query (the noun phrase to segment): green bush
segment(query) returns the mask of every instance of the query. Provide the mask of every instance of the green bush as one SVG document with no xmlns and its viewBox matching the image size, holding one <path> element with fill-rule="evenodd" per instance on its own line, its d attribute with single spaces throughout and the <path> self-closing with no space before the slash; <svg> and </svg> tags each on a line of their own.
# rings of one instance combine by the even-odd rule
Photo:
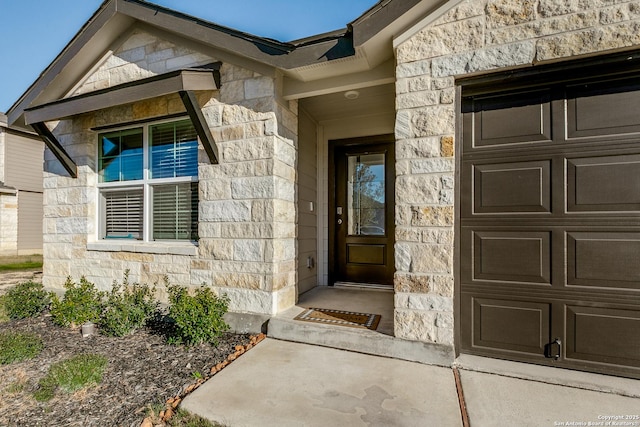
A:
<svg viewBox="0 0 640 427">
<path fill-rule="evenodd" d="M 102 310 L 99 322 L 100 332 L 109 336 L 124 336 L 132 333 L 137 329 L 144 326 L 149 319 L 153 316 L 158 307 L 158 302 L 154 299 L 155 287 L 152 288 L 145 284 L 134 283 L 130 284 L 128 280 L 128 271 L 126 271 L 124 277 L 122 285 L 114 282 L 112 290 L 106 294 L 106 298 L 102 305 Z"/>
<path fill-rule="evenodd" d="M 39 381 L 39 387 L 34 394 L 34 398 L 39 401 L 49 401 L 54 395 L 56 390 L 60 389 L 68 394 L 91 385 L 95 385 L 100 383 L 105 369 L 108 363 L 107 358 L 101 355 L 91 354 L 81 354 L 51 365 L 46 376 Z"/>
<path fill-rule="evenodd" d="M 209 288 L 203 285 L 195 291 L 195 295 L 190 295 L 185 287 L 170 285 L 168 287 L 170 304 L 169 311 L 169 317 L 175 324 L 169 342 L 177 344 L 195 345 L 205 342 L 216 343 L 219 336 L 230 328 L 223 320 L 223 315 L 228 311 L 229 298 L 225 295 L 221 297 L 216 296 Z"/>
<path fill-rule="evenodd" d="M 32 281 L 28 281 L 19 284 L 7 292 L 5 299 L 5 306 L 8 316 L 13 319 L 20 319 L 37 316 L 45 310 L 49 305 L 50 301 L 49 294 L 45 292 L 41 283 L 36 283 Z"/>
<path fill-rule="evenodd" d="M 94 284 L 82 277 L 79 284 L 74 283 L 69 277 L 64 286 L 66 290 L 62 301 L 56 295 L 52 295 L 51 302 L 51 313 L 54 323 L 66 327 L 74 327 L 79 326 L 88 321 L 98 323 L 100 317 L 102 293 L 98 291 Z"/>
<path fill-rule="evenodd" d="M 39 354 L 43 348 L 43 344 L 41 338 L 35 334 L 27 333 L 22 333 L 2 332 L 0 335 L 0 366 L 33 358 Z"/>
</svg>

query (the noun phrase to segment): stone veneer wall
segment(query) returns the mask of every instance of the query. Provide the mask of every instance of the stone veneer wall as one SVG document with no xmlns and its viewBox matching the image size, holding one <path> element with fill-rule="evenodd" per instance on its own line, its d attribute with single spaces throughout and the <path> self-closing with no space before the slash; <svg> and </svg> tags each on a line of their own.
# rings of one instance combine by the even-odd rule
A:
<svg viewBox="0 0 640 427">
<path fill-rule="evenodd" d="M 163 277 L 168 277 L 171 283 L 196 286 L 205 283 L 230 296 L 232 311 L 272 314 L 294 305 L 296 296 L 295 233 L 296 127 L 290 126 L 297 113 L 297 105 L 278 101 L 276 77 L 268 77 L 225 63 L 221 69 L 222 86 L 219 91 L 198 93 L 199 102 L 220 152 L 220 165 L 211 165 L 201 146 L 199 152 L 199 243 L 197 247 L 186 243 L 135 243 L 97 240 L 98 191 L 97 187 L 97 134 L 91 128 L 172 114 L 185 111 L 178 96 L 162 97 L 100 111 L 49 124 L 56 136 L 79 167 L 78 179 L 69 178 L 50 151 L 45 152 L 44 205 L 44 285 L 51 288 L 60 288 L 67 276 L 77 279 L 83 275 L 103 289 L 109 288 L 113 280 L 121 280 L 124 270 L 130 270 L 130 280 L 162 284 Z M 83 93 L 173 70 L 210 63 L 216 59 L 182 48 L 143 31 L 135 31 L 75 92 Z M 161 298 L 167 298 L 164 289 L 160 286 Z"/>
<path fill-rule="evenodd" d="M 453 344 L 453 298 L 454 282 L 453 261 L 454 205 L 454 139 L 458 107 L 455 98 L 455 77 L 528 66 L 543 62 L 563 60 L 579 56 L 637 48 L 640 44 L 640 2 L 620 0 L 467 0 L 460 3 L 396 48 L 397 67 L 397 113 L 395 130 L 397 143 L 396 220 L 395 335 L 402 338 L 449 345 Z"/>
</svg>

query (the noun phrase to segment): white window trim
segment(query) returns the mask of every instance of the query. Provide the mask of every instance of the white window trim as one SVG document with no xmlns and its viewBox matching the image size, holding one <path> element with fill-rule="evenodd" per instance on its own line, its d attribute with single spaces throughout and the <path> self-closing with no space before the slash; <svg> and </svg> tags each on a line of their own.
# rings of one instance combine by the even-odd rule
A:
<svg viewBox="0 0 640 427">
<path fill-rule="evenodd" d="M 149 159 L 149 128 L 155 125 L 186 120 L 191 120 L 188 116 L 157 120 L 142 124 L 110 128 L 109 130 L 98 134 L 140 128 L 141 126 L 143 133 L 143 179 L 122 181 L 100 182 L 99 170 L 97 172 L 97 191 L 99 200 L 97 217 L 98 222 L 96 242 L 87 247 L 90 250 L 138 252 L 165 253 L 192 255 L 191 251 L 177 247 L 175 253 L 167 244 L 192 248 L 197 247 L 197 241 L 179 240 L 153 240 L 152 213 L 153 186 L 160 185 L 199 182 L 198 176 L 190 176 L 170 178 L 160 178 L 154 179 L 150 178 Z M 143 188 L 143 231 L 142 240 L 118 239 L 119 238 L 108 239 L 104 238 L 106 227 L 106 212 L 105 199 L 103 195 L 103 190 L 126 190 L 136 188 Z M 99 169 L 100 147 L 99 140 L 96 149 L 96 169 Z M 197 137 L 199 148 L 200 144 L 199 136 Z"/>
</svg>

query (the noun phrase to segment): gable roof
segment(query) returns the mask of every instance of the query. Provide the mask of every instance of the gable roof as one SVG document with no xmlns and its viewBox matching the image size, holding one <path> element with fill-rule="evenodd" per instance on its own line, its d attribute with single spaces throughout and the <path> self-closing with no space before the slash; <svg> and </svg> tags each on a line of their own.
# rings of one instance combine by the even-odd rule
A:
<svg viewBox="0 0 640 427">
<path fill-rule="evenodd" d="M 217 57 L 224 61 L 234 62 L 265 75 L 275 75 L 276 68 L 293 80 L 304 82 L 374 69 L 394 57 L 391 45 L 392 37 L 409 27 L 416 20 L 445 3 L 445 0 L 381 0 L 342 30 L 290 42 L 284 42 L 257 36 L 213 23 L 142 0 L 105 0 L 91 17 L 48 67 L 7 112 L 8 123 L 24 127 L 24 109 L 56 101 L 69 96 L 69 92 L 81 77 L 87 74 L 99 58 L 104 56 L 111 46 L 134 25 L 146 25 L 172 34 L 185 40 L 215 49 Z M 384 73 L 390 73 L 387 66 Z"/>
</svg>

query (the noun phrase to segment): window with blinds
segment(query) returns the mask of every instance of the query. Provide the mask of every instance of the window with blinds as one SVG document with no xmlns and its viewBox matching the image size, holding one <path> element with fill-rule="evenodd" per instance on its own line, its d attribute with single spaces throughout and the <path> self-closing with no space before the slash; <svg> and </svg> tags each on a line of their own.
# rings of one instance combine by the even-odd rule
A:
<svg viewBox="0 0 640 427">
<path fill-rule="evenodd" d="M 134 239 L 147 241 L 160 240 L 197 240 L 198 216 L 198 141 L 196 131 L 189 119 L 169 122 L 150 123 L 141 127 L 112 131 L 99 135 L 98 153 L 99 183 L 102 198 L 101 237 L 107 239 Z"/>
</svg>

